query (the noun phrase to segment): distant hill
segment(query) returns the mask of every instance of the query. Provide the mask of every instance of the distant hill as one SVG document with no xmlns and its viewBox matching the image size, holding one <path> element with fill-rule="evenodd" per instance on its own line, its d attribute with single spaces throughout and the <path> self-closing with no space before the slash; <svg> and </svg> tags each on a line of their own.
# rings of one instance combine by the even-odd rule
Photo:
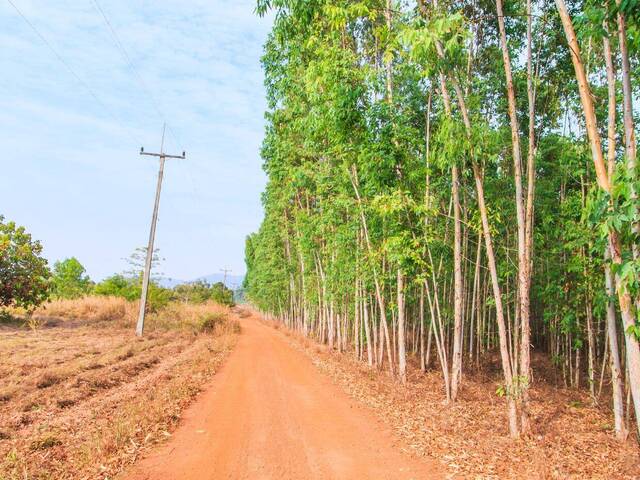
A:
<svg viewBox="0 0 640 480">
<path fill-rule="evenodd" d="M 159 283 L 166 288 L 172 288 L 180 284 L 188 283 L 203 280 L 211 284 L 224 281 L 224 273 L 215 273 L 189 280 L 185 280 L 170 278 L 162 278 Z M 226 278 L 226 286 L 229 288 L 237 288 L 241 287 L 245 275 L 236 275 L 228 274 Z"/>
</svg>

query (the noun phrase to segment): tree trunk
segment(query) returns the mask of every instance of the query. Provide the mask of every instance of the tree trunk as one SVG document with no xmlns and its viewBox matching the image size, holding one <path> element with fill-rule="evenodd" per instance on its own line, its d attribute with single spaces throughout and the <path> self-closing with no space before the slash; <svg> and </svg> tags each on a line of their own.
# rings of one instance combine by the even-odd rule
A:
<svg viewBox="0 0 640 480">
<path fill-rule="evenodd" d="M 457 398 L 458 390 L 461 379 L 462 357 L 462 315 L 463 291 L 461 243 L 461 233 L 458 166 L 454 164 L 451 169 L 452 175 L 452 194 L 454 214 L 454 323 L 453 354 L 452 362 L 451 385 L 451 399 L 455 402 Z"/>
<path fill-rule="evenodd" d="M 500 38 L 507 87 L 508 109 L 510 122 L 513 153 L 516 212 L 517 220 L 518 262 L 518 284 L 519 316 L 521 327 L 520 375 L 517 382 L 522 400 L 521 419 L 521 428 L 523 433 L 527 434 L 530 430 L 528 411 L 528 396 L 526 392 L 529 382 L 530 358 L 530 339 L 528 275 L 528 256 L 526 250 L 526 225 L 522 184 L 521 152 L 516 100 L 511 68 L 510 56 L 508 50 L 502 0 L 496 0 Z"/>
<path fill-rule="evenodd" d="M 406 384 L 406 357 L 405 334 L 405 303 L 404 280 L 404 275 L 399 268 L 397 271 L 397 295 L 398 317 L 397 345 L 398 347 L 398 372 L 401 383 Z"/>
<path fill-rule="evenodd" d="M 614 301 L 615 291 L 610 264 L 610 249 L 605 248 L 604 258 L 605 286 L 608 299 L 607 306 L 606 323 L 609 351 L 611 375 L 613 408 L 616 437 L 620 440 L 625 440 L 628 435 L 624 419 L 623 384 L 616 323 L 616 311 Z M 615 171 L 616 139 L 616 80 L 609 38 L 605 35 L 603 39 L 604 54 L 607 73 L 608 97 L 608 136 L 607 167 L 609 178 L 613 177 Z"/>
<path fill-rule="evenodd" d="M 564 0 L 556 0 L 556 5 L 562 21 L 577 79 L 590 144 L 599 186 L 607 192 L 611 193 L 611 186 L 603 156 L 600 138 L 596 123 L 595 111 L 583 64 L 581 59 L 579 47 L 571 19 L 568 13 Z M 638 431 L 640 432 L 640 347 L 634 333 L 635 325 L 635 319 L 631 297 L 625 285 L 618 275 L 615 275 L 615 281 L 621 313 L 624 331 L 627 356 L 627 366 L 629 373 L 629 385 L 633 401 Z M 609 234 L 609 246 L 613 263 L 617 265 L 622 265 L 622 250 L 620 241 L 615 231 L 611 230 Z"/>
<path fill-rule="evenodd" d="M 386 318 L 386 308 L 384 299 L 378 278 L 377 270 L 374 266 L 373 271 L 376 298 L 380 309 L 381 333 L 384 332 L 384 338 L 387 350 L 390 372 L 393 376 L 394 369 L 391 346 Z M 370 255 L 372 254 L 372 247 L 368 231 L 368 229 L 358 185 L 359 185 L 356 167 L 353 164 L 350 172 L 351 182 L 354 189 L 359 207 L 361 220 L 367 249 Z M 381 346 L 381 355 L 383 350 Z"/>
</svg>

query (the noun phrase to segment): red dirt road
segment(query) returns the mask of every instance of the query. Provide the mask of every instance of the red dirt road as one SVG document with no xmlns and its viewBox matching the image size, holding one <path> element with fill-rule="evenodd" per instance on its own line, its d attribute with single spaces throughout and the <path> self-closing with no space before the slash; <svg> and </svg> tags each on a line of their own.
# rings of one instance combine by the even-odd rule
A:
<svg viewBox="0 0 640 480">
<path fill-rule="evenodd" d="M 300 480 L 311 479 L 397 480 L 445 478 L 442 469 L 434 462 L 414 458 L 399 451 L 394 438 L 369 412 L 348 397 L 319 372 L 306 356 L 292 347 L 282 333 L 259 322 L 254 318 L 242 320 L 242 332 L 238 345 L 209 387 L 185 413 L 181 424 L 168 443 L 137 464 L 125 478 L 129 480 L 178 480 L 249 479 Z"/>
</svg>

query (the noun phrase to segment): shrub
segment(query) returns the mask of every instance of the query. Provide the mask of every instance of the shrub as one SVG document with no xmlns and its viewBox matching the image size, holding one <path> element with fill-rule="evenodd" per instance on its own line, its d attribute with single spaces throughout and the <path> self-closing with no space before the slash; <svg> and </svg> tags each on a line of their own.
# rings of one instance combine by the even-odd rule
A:
<svg viewBox="0 0 640 480">
<path fill-rule="evenodd" d="M 4 217 L 0 215 L 0 307 L 8 307 L 12 306 L 30 309 L 38 306 L 48 298 L 50 272 L 47 265 L 47 260 L 42 257 L 42 246 L 40 242 L 32 240 L 31 235 L 27 233 L 23 227 L 16 226 L 14 222 L 4 222 Z"/>
<path fill-rule="evenodd" d="M 96 285 L 93 292 L 98 295 L 121 297 L 130 301 L 134 301 L 140 298 L 142 289 L 141 282 L 138 278 L 125 276 L 119 274 L 109 277 Z M 147 311 L 156 311 L 166 306 L 172 298 L 171 290 L 162 287 L 154 282 L 150 282 L 148 291 L 147 302 Z"/>
<path fill-rule="evenodd" d="M 34 318 L 47 319 L 53 318 L 75 320 L 86 322 L 109 322 L 124 327 L 133 328 L 136 322 L 139 311 L 139 301 L 129 301 L 121 297 L 96 295 L 83 297 L 78 299 L 62 299 L 54 300 L 34 311 Z M 230 311 L 228 307 L 208 301 L 202 304 L 187 304 L 180 302 L 171 302 L 147 315 L 146 328 L 153 330 L 181 330 L 196 333 L 217 331 L 222 327 L 226 329 L 230 321 Z"/>
<path fill-rule="evenodd" d="M 205 303 L 211 296 L 211 287 L 206 281 L 200 280 L 195 282 L 177 285 L 173 290 L 173 297 L 174 299 L 190 303 Z"/>
<path fill-rule="evenodd" d="M 120 274 L 116 274 L 103 280 L 95 286 L 94 293 L 98 295 L 121 297 L 131 301 L 139 299 L 140 295 L 140 288 L 135 280 L 124 276 Z"/>
<path fill-rule="evenodd" d="M 211 313 L 207 313 L 198 319 L 196 323 L 197 329 L 200 332 L 211 332 L 219 325 L 225 320 L 226 316 L 218 312 L 213 312 Z"/>
</svg>

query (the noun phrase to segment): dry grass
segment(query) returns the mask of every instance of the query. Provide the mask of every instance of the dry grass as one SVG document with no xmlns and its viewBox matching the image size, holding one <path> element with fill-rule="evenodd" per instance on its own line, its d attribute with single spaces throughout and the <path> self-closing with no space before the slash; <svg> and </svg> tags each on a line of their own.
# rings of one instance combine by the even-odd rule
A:
<svg viewBox="0 0 640 480">
<path fill-rule="evenodd" d="M 50 301 L 37 309 L 32 313 L 33 324 L 39 327 L 72 326 L 95 325 L 128 328 L 133 328 L 136 324 L 139 308 L 139 302 L 128 301 L 120 297 L 100 296 L 88 296 L 80 299 L 72 300 L 61 299 Z M 196 333 L 207 331 L 211 332 L 221 327 L 237 328 L 237 322 L 228 322 L 233 311 L 228 307 L 211 302 L 200 304 L 191 304 L 174 302 L 155 312 L 148 313 L 145 322 L 145 331 L 177 330 Z M 12 313 L 19 318 L 26 318 L 24 312 L 15 309 Z M 239 317 L 243 310 L 239 309 L 234 313 Z"/>
<path fill-rule="evenodd" d="M 436 369 L 423 374 L 414 366 L 410 366 L 407 385 L 402 387 L 385 372 L 380 372 L 355 359 L 353 353 L 338 353 L 296 334 L 289 341 L 307 354 L 320 370 L 327 374 L 350 395 L 369 407 L 396 432 L 402 443 L 401 447 L 420 456 L 428 456 L 438 459 L 457 477 L 465 478 L 604 479 L 640 479 L 640 451 L 634 438 L 622 444 L 614 440 L 610 410 L 603 397 L 604 406 L 592 407 L 586 392 L 556 388 L 551 384 L 539 380 L 531 390 L 533 435 L 530 439 L 511 440 L 508 435 L 504 400 L 496 396 L 495 391 L 500 378 L 489 375 L 481 379 L 466 375 L 459 401 L 454 405 L 446 405 L 440 375 Z"/>
<path fill-rule="evenodd" d="M 0 330 L 0 480 L 111 478 L 125 466 L 133 462 L 141 451 L 169 436 L 183 409 L 218 368 L 234 344 L 239 327 L 235 313 L 217 305 L 172 305 L 148 317 L 146 335 L 141 339 L 132 335 L 137 313 L 136 303 L 106 297 L 89 297 L 75 302 L 63 301 L 53 302 L 36 314 L 47 316 L 43 327 L 35 331 L 22 327 L 4 325 Z"/>
<path fill-rule="evenodd" d="M 76 320 L 82 322 L 110 322 L 117 323 L 123 326 L 127 326 L 135 322 L 139 307 L 139 302 L 131 302 L 119 297 L 99 296 L 90 296 L 75 300 L 70 300 L 60 299 L 49 302 L 40 307 L 34 312 L 34 316 L 49 319 L 51 318 L 69 320 Z"/>
</svg>

